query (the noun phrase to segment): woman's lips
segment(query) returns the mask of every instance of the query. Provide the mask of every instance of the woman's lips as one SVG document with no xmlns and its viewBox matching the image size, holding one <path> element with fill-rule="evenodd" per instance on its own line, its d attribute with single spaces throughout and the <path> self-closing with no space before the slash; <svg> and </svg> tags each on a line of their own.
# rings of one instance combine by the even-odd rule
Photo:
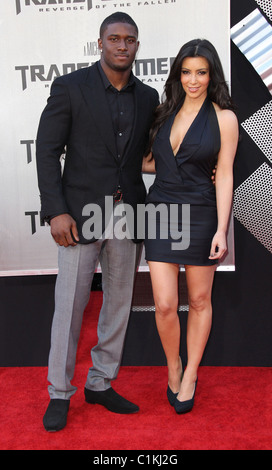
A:
<svg viewBox="0 0 272 470">
<path fill-rule="evenodd" d="M 195 92 L 196 92 L 200 89 L 197 87 L 188 87 L 189 91 L 194 93 Z"/>
</svg>

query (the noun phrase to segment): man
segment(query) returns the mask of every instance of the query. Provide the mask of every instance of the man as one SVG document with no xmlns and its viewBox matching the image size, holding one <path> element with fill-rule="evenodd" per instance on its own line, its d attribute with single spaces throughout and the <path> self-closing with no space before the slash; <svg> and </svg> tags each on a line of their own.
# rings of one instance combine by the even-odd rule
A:
<svg viewBox="0 0 272 470">
<path fill-rule="evenodd" d="M 98 323 L 98 342 L 92 351 L 92 366 L 89 370 L 84 391 L 86 403 L 98 403 L 115 413 L 136 413 L 139 408 L 115 392 L 110 383 L 118 375 L 131 304 L 135 273 L 141 245 L 135 236 L 133 240 L 118 235 L 118 228 L 114 216 L 110 222 L 106 207 L 106 197 L 111 200 L 113 208 L 122 200 L 136 210 L 137 203 L 144 203 L 146 193 L 141 174 L 142 159 L 154 110 L 159 103 L 157 92 L 140 81 L 132 74 L 131 69 L 139 46 L 137 25 L 126 13 L 115 13 L 104 20 L 101 26 L 98 44 L 101 51 L 101 59 L 92 66 L 58 78 L 53 83 L 47 105 L 41 116 L 37 138 L 37 168 L 41 202 L 42 217 L 50 223 L 52 236 L 59 246 L 59 272 L 57 277 L 55 293 L 55 309 L 52 327 L 48 372 L 50 402 L 43 419 L 44 426 L 47 431 L 58 431 L 66 425 L 70 399 L 77 389 L 71 385 L 75 367 L 77 347 L 84 309 L 88 303 L 94 271 L 99 260 L 102 269 L 103 301 Z M 84 229 L 84 222 L 89 219 L 88 204 L 97 204 L 101 208 L 104 236 L 95 238 Z M 65 149 L 66 156 L 62 175 L 60 159 Z"/>
</svg>

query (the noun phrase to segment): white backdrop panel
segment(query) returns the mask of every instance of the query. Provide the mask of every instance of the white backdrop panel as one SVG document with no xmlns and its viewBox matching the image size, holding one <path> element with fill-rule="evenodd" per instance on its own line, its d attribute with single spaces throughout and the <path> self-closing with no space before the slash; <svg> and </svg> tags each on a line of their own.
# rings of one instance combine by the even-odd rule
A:
<svg viewBox="0 0 272 470">
<path fill-rule="evenodd" d="M 161 96 L 170 67 L 171 58 L 175 57 L 183 42 L 197 37 L 209 39 L 219 51 L 228 83 L 230 75 L 230 9 L 229 0 L 158 0 L 119 2 L 112 0 L 0 0 L 1 105 L 0 127 L 1 131 L 0 178 L 0 276 L 57 273 L 57 248 L 51 237 L 49 227 L 40 223 L 40 204 L 35 161 L 35 140 L 39 118 L 48 98 L 51 84 L 55 77 L 91 64 L 99 59 L 97 44 L 100 25 L 104 18 L 115 11 L 125 11 L 133 17 L 138 25 L 140 46 L 134 71 L 138 78 L 157 89 Z M 229 236 L 229 254 L 218 269 L 234 270 L 233 226 L 231 221 Z M 145 176 L 145 182 L 148 188 L 153 179 Z M 139 270 L 147 270 L 143 259 Z"/>
</svg>

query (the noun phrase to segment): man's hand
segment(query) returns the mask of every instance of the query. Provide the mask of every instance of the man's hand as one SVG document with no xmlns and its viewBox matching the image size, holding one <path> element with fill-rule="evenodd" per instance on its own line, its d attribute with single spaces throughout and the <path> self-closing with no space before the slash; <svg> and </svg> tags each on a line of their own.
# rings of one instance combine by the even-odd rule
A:
<svg viewBox="0 0 272 470">
<path fill-rule="evenodd" d="M 68 214 L 62 214 L 55 217 L 50 221 L 51 230 L 51 234 L 57 244 L 61 246 L 74 246 L 77 244 L 74 240 L 79 241 L 78 233 L 76 223 L 72 217 Z"/>
<path fill-rule="evenodd" d="M 214 185 L 215 185 L 215 179 L 217 167 L 217 166 L 216 164 L 213 170 L 212 169 L 212 174 L 211 178 Z"/>
</svg>

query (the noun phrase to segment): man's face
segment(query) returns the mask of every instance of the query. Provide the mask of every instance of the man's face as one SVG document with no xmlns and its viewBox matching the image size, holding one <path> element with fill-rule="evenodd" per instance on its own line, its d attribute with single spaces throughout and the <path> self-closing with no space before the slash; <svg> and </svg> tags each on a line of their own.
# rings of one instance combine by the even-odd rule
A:
<svg viewBox="0 0 272 470">
<path fill-rule="evenodd" d="M 101 62 L 106 64 L 106 66 L 115 71 L 125 71 L 132 67 L 139 45 L 137 38 L 137 33 L 134 26 L 126 23 L 115 23 L 108 25 L 103 35 L 98 41 L 98 45 L 102 52 L 101 58 Z"/>
</svg>

